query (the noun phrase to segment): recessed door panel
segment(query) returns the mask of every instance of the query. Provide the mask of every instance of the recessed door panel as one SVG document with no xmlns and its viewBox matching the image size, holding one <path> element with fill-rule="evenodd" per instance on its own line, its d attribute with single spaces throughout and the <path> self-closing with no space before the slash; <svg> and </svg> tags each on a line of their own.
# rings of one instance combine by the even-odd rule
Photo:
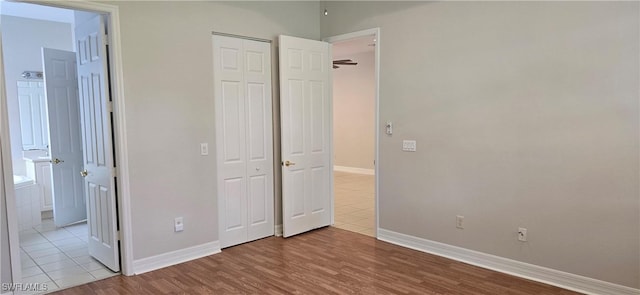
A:
<svg viewBox="0 0 640 295">
<path fill-rule="evenodd" d="M 244 142 L 244 134 L 243 130 L 244 124 L 243 108 L 244 108 L 241 95 L 241 86 L 239 82 L 235 81 L 222 81 L 221 85 L 222 99 L 223 132 L 224 134 L 224 150 L 223 150 L 225 162 L 238 162 L 243 160 L 242 154 Z"/>
<path fill-rule="evenodd" d="M 308 124 L 308 120 L 305 120 L 305 110 L 304 81 L 292 79 L 288 81 L 288 87 L 286 88 L 289 100 L 288 101 L 288 111 L 287 115 L 289 124 L 287 126 L 288 130 L 287 130 L 290 135 L 289 139 L 290 153 L 293 155 L 303 155 L 305 151 L 305 133 L 304 135 L 305 124 Z"/>
<path fill-rule="evenodd" d="M 224 226 L 226 231 L 236 230 L 245 227 L 246 221 L 243 217 L 241 210 L 245 205 L 245 200 L 246 198 L 244 190 L 244 182 L 242 178 L 225 179 L 224 191 L 225 207 L 226 212 L 238 212 L 241 214 L 227 214 L 227 218 Z"/>
<path fill-rule="evenodd" d="M 325 101 L 326 97 L 324 91 L 324 86 L 322 81 L 310 81 L 309 84 L 310 92 L 311 108 L 310 112 L 311 116 L 310 120 L 311 129 L 310 127 L 311 151 L 313 153 L 323 153 L 326 145 L 325 142 L 326 115 L 324 106 L 328 103 Z"/>
<path fill-rule="evenodd" d="M 260 160 L 266 160 L 267 146 L 266 148 L 267 140 L 266 135 L 269 124 L 266 121 L 266 98 L 265 85 L 261 83 L 248 83 L 248 110 L 248 117 L 249 158 L 251 161 Z"/>
<path fill-rule="evenodd" d="M 249 223 L 252 225 L 257 225 L 263 223 L 267 221 L 266 199 L 268 196 L 266 181 L 266 177 L 263 175 L 258 176 L 252 176 L 250 179 L 249 188 Z"/>
</svg>

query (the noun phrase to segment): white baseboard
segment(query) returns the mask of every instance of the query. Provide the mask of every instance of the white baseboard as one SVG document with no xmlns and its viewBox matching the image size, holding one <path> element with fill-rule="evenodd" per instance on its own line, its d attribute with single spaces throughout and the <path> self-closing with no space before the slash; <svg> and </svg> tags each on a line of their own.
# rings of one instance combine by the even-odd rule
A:
<svg viewBox="0 0 640 295">
<path fill-rule="evenodd" d="M 353 167 L 341 166 L 334 166 L 334 171 L 344 172 L 351 173 L 360 174 L 371 175 L 375 175 L 375 170 L 373 169 L 369 169 Z"/>
<path fill-rule="evenodd" d="M 420 251 L 448 258 L 484 268 L 551 285 L 587 294 L 628 295 L 640 295 L 640 289 L 636 289 L 595 279 L 569 273 L 522 262 L 488 254 L 454 246 L 407 235 L 383 229 L 378 229 L 378 239 L 394 244 Z"/>
<path fill-rule="evenodd" d="M 158 255 L 133 261 L 133 273 L 136 275 L 181 263 L 200 258 L 221 252 L 220 244 L 219 241 L 216 241 L 207 243 Z"/>
<path fill-rule="evenodd" d="M 278 237 L 282 236 L 283 234 L 283 226 L 281 223 L 280 225 L 276 225 L 275 228 L 275 236 Z"/>
</svg>

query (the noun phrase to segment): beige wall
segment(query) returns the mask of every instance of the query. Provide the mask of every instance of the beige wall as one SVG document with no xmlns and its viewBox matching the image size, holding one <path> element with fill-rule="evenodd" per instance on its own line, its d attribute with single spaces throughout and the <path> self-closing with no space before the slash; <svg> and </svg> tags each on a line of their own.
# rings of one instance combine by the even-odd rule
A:
<svg viewBox="0 0 640 295">
<path fill-rule="evenodd" d="M 380 147 L 379 220 L 381 228 L 636 288 L 640 288 L 639 119 L 638 89 L 639 73 L 639 2 L 323 2 L 321 9 L 328 8 L 329 15 L 321 18 L 322 37 L 376 27 L 381 27 L 380 121 L 394 121 L 394 136 L 384 135 L 379 125 Z M 401 140 L 417 139 L 417 153 L 401 152 Z M 516 231 L 519 226 L 528 228 L 529 242 L 523 243 L 516 241 Z M 465 215 L 465 230 L 456 230 L 455 219 L 456 214 Z"/>
<path fill-rule="evenodd" d="M 319 3 L 312 2 L 111 2 L 120 8 L 125 99 L 130 174 L 134 259 L 140 259 L 218 240 L 218 224 L 216 190 L 212 46 L 212 31 L 236 34 L 273 40 L 272 49 L 274 62 L 277 53 L 275 40 L 279 34 L 319 39 Z M 180 216 L 184 218 L 184 231 L 176 234 L 173 229 L 173 219 Z M 273 100 L 279 101 L 276 66 L 273 66 Z M 211 149 L 208 156 L 199 155 L 199 145 L 207 141 Z M 280 120 L 276 113 L 274 121 Z"/>
<path fill-rule="evenodd" d="M 319 2 L 126 2 L 116 1 L 106 3 L 119 6 L 121 27 L 125 100 L 130 177 L 133 241 L 133 259 L 137 260 L 218 240 L 218 223 L 215 181 L 215 151 L 212 48 L 211 32 L 216 31 L 273 40 L 272 47 L 272 59 L 277 62 L 277 36 L 283 34 L 319 40 Z M 273 66 L 274 129 L 279 130 L 277 66 Z M 184 217 L 184 232 L 173 232 L 173 219 L 179 216 Z M 200 142 L 208 142 L 212 149 L 207 157 L 199 156 Z M 9 259 L 2 255 L 2 277 L 8 274 Z M 280 200 L 280 186 L 276 184 L 276 207 Z M 279 143 L 279 132 L 275 132 L 274 143 Z M 277 153 L 274 162 L 279 163 L 281 157 Z M 6 236 L 3 230 L 2 243 L 6 244 Z M 276 222 L 281 220 L 277 211 Z M 276 168 L 276 180 L 280 171 Z"/>
<path fill-rule="evenodd" d="M 374 170 L 374 155 L 375 115 L 375 70 L 374 51 L 369 52 L 363 52 L 346 56 L 334 56 L 334 59 L 351 59 L 359 63 L 355 66 L 342 66 L 338 69 L 333 70 L 333 82 L 334 152 L 334 165 Z M 337 44 L 334 48 L 341 45 Z"/>
</svg>

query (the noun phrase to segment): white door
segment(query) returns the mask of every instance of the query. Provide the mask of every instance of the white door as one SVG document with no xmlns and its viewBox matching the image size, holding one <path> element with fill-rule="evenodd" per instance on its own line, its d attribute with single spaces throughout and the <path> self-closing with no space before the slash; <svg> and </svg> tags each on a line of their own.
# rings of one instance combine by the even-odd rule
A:
<svg viewBox="0 0 640 295">
<path fill-rule="evenodd" d="M 49 125 L 49 133 L 50 151 L 52 167 L 53 204 L 54 224 L 59 227 L 87 219 L 85 197 L 83 191 L 83 182 L 80 173 L 82 169 L 82 152 L 76 70 L 76 62 L 75 53 L 56 49 L 42 48 L 42 54 L 44 70 L 45 93 Z"/>
<path fill-rule="evenodd" d="M 76 38 L 78 54 L 78 77 L 80 97 L 82 128 L 82 139 L 84 150 L 84 186 L 88 201 L 87 211 L 88 217 L 89 238 L 88 242 L 89 254 L 114 271 L 120 271 L 116 202 L 115 181 L 114 173 L 115 169 L 113 153 L 111 121 L 112 116 L 108 77 L 105 27 L 101 16 L 96 16 L 90 20 L 76 26 Z"/>
<path fill-rule="evenodd" d="M 48 145 L 49 135 L 45 95 L 44 82 L 32 81 L 18 81 L 17 83 L 20 118 L 20 123 L 22 138 L 23 150 L 35 149 L 47 149 Z"/>
<path fill-rule="evenodd" d="M 220 224 L 220 240 L 222 248 L 273 235 L 274 229 L 273 156 L 271 81 L 271 59 L 269 43 L 215 35 L 213 39 L 216 134 L 217 177 Z"/>
<path fill-rule="evenodd" d="M 281 133 L 282 171 L 283 236 L 287 237 L 317 228 L 330 225 L 331 219 L 331 204 L 333 196 L 332 145 L 331 131 L 332 125 L 330 76 L 331 62 L 330 43 L 285 36 L 280 36 L 279 49 Z"/>
</svg>

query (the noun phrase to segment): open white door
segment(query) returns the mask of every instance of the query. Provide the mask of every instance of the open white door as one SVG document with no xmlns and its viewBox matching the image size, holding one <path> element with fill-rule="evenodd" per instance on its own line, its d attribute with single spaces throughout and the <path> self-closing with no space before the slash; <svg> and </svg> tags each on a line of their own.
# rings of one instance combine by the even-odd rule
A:
<svg viewBox="0 0 640 295">
<path fill-rule="evenodd" d="M 331 204 L 333 193 L 333 172 L 331 155 L 332 143 L 331 130 L 332 126 L 331 91 L 330 84 L 331 48 L 329 43 L 286 36 L 279 36 L 281 135 L 282 171 L 283 236 L 287 237 L 317 228 L 330 225 L 331 219 Z"/>
<path fill-rule="evenodd" d="M 42 48 L 42 54 L 44 71 L 45 93 L 49 125 L 49 138 L 52 169 L 53 202 L 54 224 L 59 227 L 87 219 L 86 203 L 83 188 L 82 178 L 79 173 L 82 169 L 82 153 L 76 70 L 76 62 L 75 53 L 56 49 Z"/>
<path fill-rule="evenodd" d="M 78 74 L 82 127 L 82 139 L 84 150 L 84 170 L 82 174 L 84 178 L 84 186 L 88 201 L 88 219 L 89 237 L 88 244 L 89 254 L 109 268 L 114 271 L 120 271 L 115 184 L 115 170 L 112 140 L 111 115 L 111 100 L 109 94 L 109 86 L 105 27 L 101 15 L 99 15 L 84 23 L 76 25 L 76 38 L 78 54 Z"/>
</svg>

